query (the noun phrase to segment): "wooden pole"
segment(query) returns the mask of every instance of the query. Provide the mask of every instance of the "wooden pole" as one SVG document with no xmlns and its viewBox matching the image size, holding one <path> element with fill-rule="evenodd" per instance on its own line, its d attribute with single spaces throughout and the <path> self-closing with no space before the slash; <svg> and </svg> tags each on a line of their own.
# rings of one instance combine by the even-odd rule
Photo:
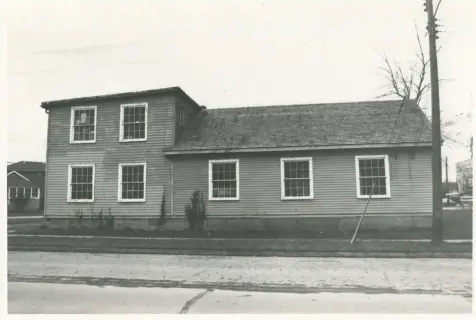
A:
<svg viewBox="0 0 476 320">
<path fill-rule="evenodd" d="M 370 201 L 373 194 L 374 188 L 377 181 L 376 179 L 373 183 L 372 187 L 371 192 L 369 195 L 369 197 L 364 210 L 361 216 L 350 243 L 353 244 L 355 240 L 361 225 L 365 214 Z"/>
<path fill-rule="evenodd" d="M 440 106 L 437 55 L 436 43 L 437 33 L 433 5 L 433 0 L 426 0 L 426 5 L 428 20 L 429 49 L 430 59 L 431 85 L 432 120 L 432 176 L 433 198 L 432 234 L 432 243 L 439 246 L 442 242 L 442 201 L 441 146 L 441 141 Z"/>
</svg>

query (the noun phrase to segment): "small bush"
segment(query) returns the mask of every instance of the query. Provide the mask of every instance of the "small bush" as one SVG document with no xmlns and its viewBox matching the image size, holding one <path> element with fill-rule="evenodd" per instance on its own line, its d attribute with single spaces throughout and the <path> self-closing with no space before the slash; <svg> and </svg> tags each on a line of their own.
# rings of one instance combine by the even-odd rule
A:
<svg viewBox="0 0 476 320">
<path fill-rule="evenodd" d="M 29 201 L 29 198 L 25 197 L 22 195 L 15 197 L 10 199 L 10 200 L 14 206 L 16 211 L 21 212 L 25 209 Z"/>
<path fill-rule="evenodd" d="M 206 209 L 203 197 L 203 193 L 201 193 L 197 190 L 197 191 L 193 192 L 192 196 L 190 199 L 190 203 L 185 206 L 185 214 L 187 218 L 190 230 L 197 231 L 202 231 L 204 223 L 206 216 Z"/>
<path fill-rule="evenodd" d="M 158 221 L 158 226 L 162 226 L 165 222 L 166 208 L 165 203 L 166 201 L 165 190 L 164 188 L 163 194 L 161 206 L 160 211 L 160 217 Z"/>
</svg>

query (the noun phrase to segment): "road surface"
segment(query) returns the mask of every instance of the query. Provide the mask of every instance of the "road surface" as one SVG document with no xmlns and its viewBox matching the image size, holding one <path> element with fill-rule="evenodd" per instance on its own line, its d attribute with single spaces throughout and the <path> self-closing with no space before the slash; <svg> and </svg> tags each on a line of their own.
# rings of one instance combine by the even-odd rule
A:
<svg viewBox="0 0 476 320">
<path fill-rule="evenodd" d="M 383 312 L 396 313 L 419 312 L 427 313 L 442 312 L 471 312 L 472 284 L 472 259 L 392 259 L 257 257 L 108 254 L 27 252 L 8 252 L 9 312 L 75 313 L 79 312 L 96 313 L 177 313 L 188 305 L 190 313 L 272 313 Z"/>
<path fill-rule="evenodd" d="M 471 313 L 471 300 L 460 296 L 405 294 L 328 293 L 301 294 L 291 293 L 250 292 L 173 288 L 139 288 L 101 287 L 84 285 L 29 283 L 11 282 L 8 286 L 8 313 L 13 314 L 76 314 L 152 314 L 157 313 L 174 314 L 178 313 L 201 314 L 252 313 L 256 314 L 271 313 L 382 313 Z"/>
</svg>

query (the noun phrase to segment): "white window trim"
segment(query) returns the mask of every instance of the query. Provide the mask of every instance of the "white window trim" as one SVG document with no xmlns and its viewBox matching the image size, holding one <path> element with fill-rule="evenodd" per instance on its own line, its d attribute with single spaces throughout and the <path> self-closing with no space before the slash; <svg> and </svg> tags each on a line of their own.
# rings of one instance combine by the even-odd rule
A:
<svg viewBox="0 0 476 320">
<path fill-rule="evenodd" d="M 148 103 L 131 103 L 129 104 L 121 104 L 120 107 L 120 119 L 119 142 L 134 142 L 147 141 L 148 127 Z M 144 138 L 136 139 L 124 139 L 123 134 L 124 136 L 124 129 L 123 125 L 124 117 L 124 109 L 127 107 L 145 107 L 145 127 Z"/>
<path fill-rule="evenodd" d="M 71 108 L 70 130 L 70 144 L 96 143 L 97 129 L 97 106 L 76 106 Z M 94 139 L 92 140 L 81 140 L 75 141 L 74 138 L 74 114 L 76 110 L 87 110 L 89 109 L 93 109 L 94 111 Z"/>
<path fill-rule="evenodd" d="M 41 189 L 39 188 L 30 188 L 32 189 L 31 192 L 31 198 L 34 199 L 40 199 L 40 195 Z M 33 189 L 38 189 L 38 195 L 37 197 L 33 197 Z"/>
<path fill-rule="evenodd" d="M 224 159 L 222 160 L 209 160 L 209 200 L 212 201 L 235 201 L 240 199 L 240 176 L 239 163 L 239 159 Z M 213 195 L 213 185 L 212 181 L 213 175 L 213 164 L 215 164 L 216 163 L 235 163 L 236 165 L 236 197 L 220 198 L 214 198 Z"/>
<path fill-rule="evenodd" d="M 73 164 L 68 166 L 68 177 L 67 202 L 75 203 L 80 202 L 78 203 L 85 202 L 94 202 L 95 200 L 95 165 L 96 164 L 93 163 L 89 164 Z M 72 194 L 71 193 L 72 189 L 71 191 L 72 168 L 77 168 L 80 167 L 91 167 L 93 168 L 92 173 L 92 199 L 73 199 L 71 198 Z"/>
<path fill-rule="evenodd" d="M 24 179 L 28 181 L 30 181 L 29 179 L 19 173 L 15 171 L 12 171 L 8 173 L 7 176 L 9 176 L 9 175 L 14 173 Z"/>
<path fill-rule="evenodd" d="M 29 199 L 40 199 L 40 188 L 34 187 L 36 188 L 30 187 L 9 187 L 8 190 L 8 199 L 12 199 L 13 198 L 9 195 L 11 194 L 10 189 L 16 189 L 16 190 L 15 194 L 18 195 L 18 193 L 17 189 L 21 188 L 24 189 L 30 189 L 30 195 Z M 38 195 L 37 197 L 33 197 L 32 193 L 33 189 L 38 189 Z"/>
<path fill-rule="evenodd" d="M 289 157 L 287 158 L 281 158 L 281 198 L 283 200 L 305 200 L 314 199 L 313 178 L 313 161 L 312 157 Z M 284 172 L 284 162 L 288 162 L 289 161 L 308 161 L 309 163 L 310 186 L 310 195 L 308 196 L 286 197 L 285 195 Z"/>
<path fill-rule="evenodd" d="M 388 155 L 363 155 L 359 156 L 355 156 L 355 163 L 356 187 L 357 199 L 368 199 L 370 195 L 360 195 L 360 179 L 359 160 L 364 159 L 384 159 L 385 168 L 386 182 L 386 187 L 387 195 L 372 195 L 372 198 L 391 198 L 390 181 L 390 175 Z"/>
<path fill-rule="evenodd" d="M 145 163 L 120 163 L 118 167 L 118 202 L 146 202 L 147 188 L 147 164 Z M 122 199 L 122 167 L 125 166 L 142 166 L 140 165 L 144 166 L 144 198 L 142 199 Z"/>
</svg>

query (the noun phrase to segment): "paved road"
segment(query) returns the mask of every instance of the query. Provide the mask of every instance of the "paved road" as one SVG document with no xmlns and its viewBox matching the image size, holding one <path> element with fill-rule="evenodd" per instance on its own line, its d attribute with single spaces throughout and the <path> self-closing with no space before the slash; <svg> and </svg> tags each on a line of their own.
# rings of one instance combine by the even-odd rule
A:
<svg viewBox="0 0 476 320">
<path fill-rule="evenodd" d="M 28 252 L 8 252 L 8 276 L 10 281 L 77 283 L 93 283 L 101 285 L 173 287 L 203 288 L 264 291 L 323 292 L 410 293 L 445 294 L 472 296 L 472 259 L 392 259 L 322 258 L 210 256 L 109 254 Z"/>
<path fill-rule="evenodd" d="M 161 313 L 196 313 L 200 314 L 247 313 L 405 313 L 471 313 L 471 300 L 460 296 L 443 295 L 395 294 L 333 293 L 302 294 L 290 293 L 250 292 L 173 288 L 137 288 L 105 287 L 82 285 L 9 282 L 8 288 L 8 312 L 37 314 L 41 313 L 56 314 L 86 313 L 90 314 Z"/>
</svg>

